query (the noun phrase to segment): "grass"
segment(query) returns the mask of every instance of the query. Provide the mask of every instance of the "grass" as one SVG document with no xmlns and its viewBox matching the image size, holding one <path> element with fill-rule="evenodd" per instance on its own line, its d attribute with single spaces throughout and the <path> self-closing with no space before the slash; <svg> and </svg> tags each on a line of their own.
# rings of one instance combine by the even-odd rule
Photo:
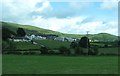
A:
<svg viewBox="0 0 120 76">
<path fill-rule="evenodd" d="M 23 50 L 36 49 L 40 49 L 41 47 L 42 46 L 32 44 L 31 42 L 14 42 L 14 45 L 17 47 L 15 48 L 19 50 Z"/>
<path fill-rule="evenodd" d="M 2 55 L 0 53 L 0 75 L 2 75 Z"/>
<path fill-rule="evenodd" d="M 116 47 L 112 47 L 114 48 L 100 48 L 98 49 L 99 53 L 110 54 L 118 54 L 118 52 L 119 54 L 118 49 L 120 49 L 120 48 Z"/>
<path fill-rule="evenodd" d="M 85 56 L 87 57 L 83 56 L 78 57 L 60 56 L 40 56 L 26 55 L 22 56 L 24 55 L 3 55 L 3 66 L 2 70 L 3 74 L 117 74 L 118 72 L 118 60 L 117 56 Z"/>
<path fill-rule="evenodd" d="M 34 41 L 38 43 L 37 45 L 33 44 L 30 42 L 11 42 L 13 47 L 14 45 L 16 48 L 16 50 L 23 50 L 36 49 L 40 49 L 41 47 L 39 44 L 41 44 L 51 49 L 57 49 L 61 47 L 62 46 L 69 48 L 70 46 L 70 42 L 64 42 L 51 40 L 36 40 Z"/>
<path fill-rule="evenodd" d="M 28 34 L 31 34 L 39 35 L 42 34 L 53 34 L 66 37 L 79 38 L 80 38 L 82 37 L 87 35 L 83 34 L 71 34 L 63 33 L 55 31 L 50 30 L 37 27 L 29 25 L 16 24 L 16 23 L 2 22 L 0 20 L 0 26 L 3 26 L 8 28 L 12 31 L 17 32 L 15 31 L 19 28 L 24 28 L 24 29 L 28 36 Z M 117 36 L 106 33 L 101 33 L 97 34 L 89 34 L 89 39 L 91 39 L 103 41 L 103 40 L 107 41 L 111 41 L 118 40 L 118 37 Z"/>
<path fill-rule="evenodd" d="M 36 42 L 46 46 L 52 49 L 60 48 L 62 46 L 69 48 L 70 48 L 70 42 L 65 42 L 52 40 L 36 40 Z"/>
</svg>

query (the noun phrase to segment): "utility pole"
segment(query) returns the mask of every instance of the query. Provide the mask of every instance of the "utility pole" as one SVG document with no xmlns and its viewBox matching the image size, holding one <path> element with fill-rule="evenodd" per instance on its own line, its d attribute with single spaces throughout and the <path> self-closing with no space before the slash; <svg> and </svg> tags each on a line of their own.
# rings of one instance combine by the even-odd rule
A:
<svg viewBox="0 0 120 76">
<path fill-rule="evenodd" d="M 85 31 L 87 32 L 87 38 L 88 36 L 89 31 Z"/>
<path fill-rule="evenodd" d="M 88 39 L 87 40 L 87 48 L 89 53 L 89 46 L 88 48 L 89 43 L 88 45 Z M 87 32 L 87 39 L 88 37 L 88 35 L 89 31 L 85 31 Z M 89 54 L 88 53 L 88 55 L 89 55 Z"/>
</svg>

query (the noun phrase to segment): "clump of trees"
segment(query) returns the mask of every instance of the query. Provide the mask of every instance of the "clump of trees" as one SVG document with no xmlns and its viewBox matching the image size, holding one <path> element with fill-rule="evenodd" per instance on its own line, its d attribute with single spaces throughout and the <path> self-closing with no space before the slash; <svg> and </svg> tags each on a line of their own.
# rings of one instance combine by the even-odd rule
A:
<svg viewBox="0 0 120 76">
<path fill-rule="evenodd" d="M 87 37 L 82 37 L 78 43 L 76 42 L 75 41 L 70 44 L 70 48 L 73 49 L 74 49 L 75 55 L 97 55 L 98 53 L 98 48 L 96 47 L 91 47 L 90 45 L 89 38 Z"/>
<path fill-rule="evenodd" d="M 16 35 L 16 33 L 5 27 L 2 27 L 2 40 L 9 41 L 7 40 L 13 36 L 11 35 Z"/>
<path fill-rule="evenodd" d="M 85 48 L 90 48 L 90 44 L 89 39 L 88 37 L 82 37 L 79 42 L 79 46 Z"/>
<path fill-rule="evenodd" d="M 18 28 L 16 32 L 17 32 L 17 36 L 22 37 L 23 37 L 27 34 L 26 33 L 23 28 Z"/>
<path fill-rule="evenodd" d="M 9 50 L 10 51 L 15 49 L 15 45 L 10 41 L 9 42 L 9 38 L 11 38 L 16 35 L 16 33 L 7 28 L 3 26 L 2 29 L 2 52 L 6 52 L 4 51 Z"/>
<path fill-rule="evenodd" d="M 8 28 L 3 26 L 2 29 L 2 41 L 3 39 L 2 44 L 2 52 L 4 53 L 6 51 L 12 51 L 16 50 L 16 46 L 15 46 L 14 42 L 10 41 L 9 38 L 13 39 L 16 35 L 17 36 L 22 37 L 26 35 L 26 33 L 23 28 L 18 28 L 16 31 L 16 33 Z"/>
</svg>

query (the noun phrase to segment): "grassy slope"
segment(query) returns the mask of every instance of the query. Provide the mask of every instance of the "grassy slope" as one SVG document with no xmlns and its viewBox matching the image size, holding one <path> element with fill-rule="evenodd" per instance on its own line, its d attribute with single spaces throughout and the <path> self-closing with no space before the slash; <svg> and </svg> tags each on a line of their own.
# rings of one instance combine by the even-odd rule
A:
<svg viewBox="0 0 120 76">
<path fill-rule="evenodd" d="M 118 37 L 114 35 L 106 33 L 98 33 L 100 34 L 95 34 L 90 36 L 90 39 L 96 39 L 102 41 L 113 41 L 118 39 Z"/>
<path fill-rule="evenodd" d="M 29 42 L 30 43 L 22 42 L 16 42 L 18 43 L 14 43 L 16 47 L 17 50 L 23 50 L 36 49 L 40 49 L 41 47 L 42 46 L 32 44 Z"/>
<path fill-rule="evenodd" d="M 114 74 L 118 73 L 118 60 L 117 56 L 100 56 L 94 57 L 96 56 L 76 57 L 69 57 L 61 56 L 63 57 L 59 56 L 31 56 L 23 55 L 25 56 L 21 55 L 3 55 L 3 70 L 2 70 L 4 74 Z"/>
<path fill-rule="evenodd" d="M 44 45 L 48 47 L 49 48 L 54 49 L 58 48 L 62 46 L 69 48 L 70 46 L 70 42 L 64 42 L 60 41 L 48 40 L 36 40 L 36 42 Z"/>
<path fill-rule="evenodd" d="M 16 50 L 23 50 L 36 49 L 40 49 L 41 47 L 39 44 L 41 44 L 51 49 L 57 49 L 62 46 L 69 48 L 70 47 L 70 43 L 68 42 L 55 41 L 49 40 L 36 40 L 36 41 L 38 44 L 39 45 L 35 45 L 30 42 L 12 42 L 12 46 L 13 44 L 16 48 Z M 33 50 L 33 51 L 34 51 L 35 50 Z"/>
<path fill-rule="evenodd" d="M 36 27 L 35 26 L 25 25 L 18 24 L 5 22 L 0 22 L 1 25 L 2 23 L 2 26 L 6 27 L 15 32 L 16 32 L 17 28 L 19 27 L 24 28 L 27 34 L 33 34 L 37 35 L 42 34 L 53 34 L 66 37 L 78 38 L 82 38 L 81 37 L 86 35 L 78 34 L 70 34 L 62 33 L 50 30 Z M 115 40 L 119 37 L 110 34 L 104 33 L 100 33 L 98 34 L 89 34 L 89 38 L 92 39 L 106 40 Z"/>
<path fill-rule="evenodd" d="M 35 27 L 36 26 L 24 25 L 18 24 L 5 22 L 0 22 L 4 28 L 5 27 L 6 27 L 15 32 L 16 32 L 17 28 L 24 28 L 27 34 L 33 34 L 37 35 L 44 34 L 53 34 L 61 36 L 69 37 L 78 38 L 79 38 L 83 35 L 71 34 L 67 34 L 54 31 L 46 29 Z"/>
</svg>

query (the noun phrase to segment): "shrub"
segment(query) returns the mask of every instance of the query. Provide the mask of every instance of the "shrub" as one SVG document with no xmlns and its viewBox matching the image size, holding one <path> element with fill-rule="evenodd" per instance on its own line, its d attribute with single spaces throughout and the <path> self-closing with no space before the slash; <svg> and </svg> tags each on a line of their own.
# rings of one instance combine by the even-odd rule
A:
<svg viewBox="0 0 120 76">
<path fill-rule="evenodd" d="M 4 54 L 10 54 L 21 55 L 22 53 L 21 52 L 13 51 L 8 51 Z"/>
<path fill-rule="evenodd" d="M 72 43 L 71 41 L 70 48 L 75 48 L 79 45 L 77 43 L 73 41 Z"/>
<path fill-rule="evenodd" d="M 13 54 L 13 52 L 8 51 L 4 54 Z"/>
<path fill-rule="evenodd" d="M 118 46 L 120 46 L 120 39 L 118 42 Z"/>
<path fill-rule="evenodd" d="M 83 55 L 83 51 L 82 47 L 77 47 L 73 50 L 75 50 L 75 54 L 78 55 Z"/>
<path fill-rule="evenodd" d="M 55 52 L 51 50 L 50 49 L 49 54 L 55 54 Z"/>
<path fill-rule="evenodd" d="M 104 53 L 100 53 L 101 56 L 104 56 L 106 54 Z"/>
<path fill-rule="evenodd" d="M 89 48 L 88 53 L 88 55 L 94 55 L 94 53 L 93 49 Z"/>
<path fill-rule="evenodd" d="M 98 53 L 98 48 L 96 47 L 92 47 L 94 48 L 89 48 L 88 53 L 88 55 L 98 55 L 99 51 Z"/>
<path fill-rule="evenodd" d="M 105 48 L 109 46 L 107 45 L 106 43 L 104 46 Z"/>
<path fill-rule="evenodd" d="M 30 51 L 29 54 L 31 55 L 35 55 L 37 53 Z"/>
<path fill-rule="evenodd" d="M 15 43 L 10 41 L 9 40 L 9 45 L 8 49 L 11 51 L 15 51 L 16 49 Z"/>
<path fill-rule="evenodd" d="M 2 53 L 4 53 L 6 51 L 16 51 L 16 47 L 14 42 L 10 41 L 2 41 Z"/>
<path fill-rule="evenodd" d="M 19 55 L 23 54 L 20 52 L 15 52 L 14 54 Z"/>
<path fill-rule="evenodd" d="M 2 53 L 3 53 L 8 49 L 9 45 L 6 41 L 2 41 Z"/>
<path fill-rule="evenodd" d="M 62 46 L 59 48 L 60 54 L 69 55 L 70 54 L 70 50 L 67 48 L 63 46 Z"/>
<path fill-rule="evenodd" d="M 48 48 L 46 47 L 42 47 L 40 48 L 41 54 L 48 54 Z"/>
<path fill-rule="evenodd" d="M 29 55 L 31 53 L 27 52 L 24 52 L 23 55 Z"/>
<path fill-rule="evenodd" d="M 99 51 L 98 52 L 98 47 L 94 47 L 93 50 L 94 50 L 93 54 L 96 55 L 98 55 Z"/>
<path fill-rule="evenodd" d="M 117 54 L 109 53 L 105 54 L 108 56 L 117 56 Z"/>
</svg>

